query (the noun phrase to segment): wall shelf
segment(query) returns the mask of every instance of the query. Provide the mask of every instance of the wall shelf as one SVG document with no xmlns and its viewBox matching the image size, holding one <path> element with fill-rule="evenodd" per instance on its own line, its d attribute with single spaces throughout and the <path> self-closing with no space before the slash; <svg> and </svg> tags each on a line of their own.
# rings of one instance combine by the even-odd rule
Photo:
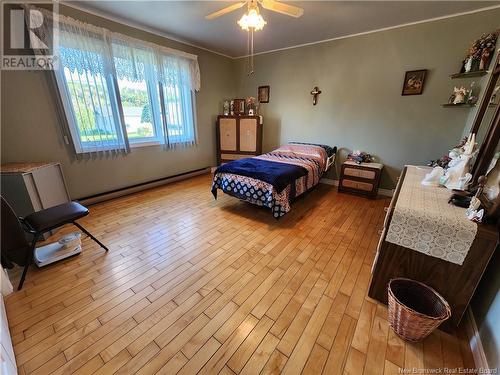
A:
<svg viewBox="0 0 500 375">
<path fill-rule="evenodd" d="M 463 103 L 461 104 L 457 104 L 445 103 L 447 104 L 442 104 L 443 107 L 456 107 L 465 108 L 476 107 L 478 103 L 474 104 Z M 489 102 L 488 107 L 496 107 L 497 105 L 497 103 L 490 103 Z"/>
<path fill-rule="evenodd" d="M 450 107 L 467 108 L 475 107 L 476 105 L 477 104 L 473 104 L 463 103 L 459 104 L 445 103 L 447 104 L 442 104 L 443 107 L 452 108 Z"/>
<path fill-rule="evenodd" d="M 450 78 L 453 79 L 460 78 L 479 77 L 488 74 L 488 71 L 486 70 L 477 70 L 479 71 L 475 71 L 460 73 L 458 73 L 450 75 Z"/>
</svg>

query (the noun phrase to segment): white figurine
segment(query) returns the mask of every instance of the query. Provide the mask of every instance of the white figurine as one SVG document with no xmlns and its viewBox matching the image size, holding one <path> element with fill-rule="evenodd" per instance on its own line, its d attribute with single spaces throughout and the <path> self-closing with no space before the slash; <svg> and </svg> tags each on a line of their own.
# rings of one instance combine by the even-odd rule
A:
<svg viewBox="0 0 500 375">
<path fill-rule="evenodd" d="M 438 186 L 440 185 L 440 181 L 443 176 L 445 172 L 443 168 L 439 166 L 435 166 L 429 173 L 428 172 L 422 181 L 421 182 L 422 185 L 427 186 Z"/>
<path fill-rule="evenodd" d="M 455 98 L 454 96 L 453 104 L 462 104 L 466 102 L 466 96 L 468 92 L 468 90 L 464 87 L 459 87 L 461 88 L 454 87 L 454 92 Z"/>
<path fill-rule="evenodd" d="M 475 145 L 475 134 L 470 134 L 465 145 L 458 149 L 454 149 L 450 151 L 449 155 L 452 160 L 448 163 L 448 168 L 442 180 L 448 189 L 454 189 L 463 190 L 468 182 L 470 182 L 470 178 L 466 176 L 469 172 L 469 164 L 472 157 Z"/>
</svg>

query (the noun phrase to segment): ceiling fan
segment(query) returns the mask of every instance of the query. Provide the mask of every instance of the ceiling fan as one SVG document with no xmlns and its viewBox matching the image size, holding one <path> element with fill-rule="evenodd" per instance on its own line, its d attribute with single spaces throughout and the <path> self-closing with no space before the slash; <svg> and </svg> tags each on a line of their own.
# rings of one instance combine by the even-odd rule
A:
<svg viewBox="0 0 500 375">
<path fill-rule="evenodd" d="M 302 8 L 297 7 L 273 0 L 248 0 L 240 2 L 231 5 L 218 11 L 212 13 L 204 17 L 209 20 L 214 19 L 221 16 L 241 8 L 245 5 L 247 5 L 249 14 L 251 10 L 255 10 L 259 15 L 259 4 L 265 9 L 297 18 L 303 15 L 304 11 Z"/>
<path fill-rule="evenodd" d="M 301 17 L 305 11 L 302 8 L 290 5 L 274 0 L 248 0 L 239 2 L 205 16 L 208 21 L 239 9 L 246 5 L 247 5 L 247 11 L 237 23 L 243 30 L 248 31 L 248 52 L 249 62 L 248 75 L 253 74 L 254 70 L 253 63 L 254 50 L 253 45 L 253 35 L 254 31 L 262 30 L 267 23 L 260 14 L 259 5 L 260 5 L 265 9 L 286 15 L 296 18 Z"/>
</svg>

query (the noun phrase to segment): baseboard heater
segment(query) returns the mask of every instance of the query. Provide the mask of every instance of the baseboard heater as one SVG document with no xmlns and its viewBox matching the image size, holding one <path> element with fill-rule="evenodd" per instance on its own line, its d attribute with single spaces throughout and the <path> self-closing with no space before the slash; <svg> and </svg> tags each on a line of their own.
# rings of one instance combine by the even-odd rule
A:
<svg viewBox="0 0 500 375">
<path fill-rule="evenodd" d="M 175 175 L 154 180 L 130 186 L 106 192 L 90 196 L 77 199 L 82 205 L 90 205 L 112 199 L 149 189 L 196 176 L 211 172 L 209 167 L 199 169 Z"/>
</svg>

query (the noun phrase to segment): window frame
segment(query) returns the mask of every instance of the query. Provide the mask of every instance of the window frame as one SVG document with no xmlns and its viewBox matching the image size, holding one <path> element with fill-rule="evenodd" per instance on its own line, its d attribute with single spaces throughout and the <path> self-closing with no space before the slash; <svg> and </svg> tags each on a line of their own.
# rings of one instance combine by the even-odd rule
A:
<svg viewBox="0 0 500 375">
<path fill-rule="evenodd" d="M 197 127 L 196 112 L 196 100 L 195 94 L 190 88 L 185 86 L 178 83 L 180 102 L 182 118 L 182 122 L 186 121 L 185 116 L 185 108 L 184 107 L 188 100 L 190 109 L 192 121 L 192 132 L 191 137 L 187 140 L 182 140 L 180 139 L 186 135 L 178 136 L 172 136 L 167 133 L 169 143 L 174 144 L 178 144 L 186 142 L 196 142 L 196 131 Z M 166 108 L 165 104 L 167 104 L 165 98 L 166 89 L 164 84 L 160 82 L 161 104 L 163 117 L 166 125 L 165 127 L 168 133 L 168 125 Z"/>
<path fill-rule="evenodd" d="M 147 76 L 144 82 L 146 85 L 146 90 L 147 92 L 149 105 L 151 109 L 152 124 L 155 133 L 155 137 L 137 137 L 133 138 L 129 137 L 128 132 L 125 130 L 130 147 L 137 147 L 161 144 L 163 137 L 163 122 L 159 113 L 160 109 L 158 105 L 160 99 L 157 91 L 159 86 L 157 81 L 156 81 L 152 72 L 152 67 L 148 67 L 147 72 Z M 119 84 L 117 81 L 118 91 L 118 95 L 123 115 L 123 122 L 125 125 L 125 117 L 123 109 L 123 103 L 121 99 L 121 93 L 119 88 Z M 156 90 L 154 89 L 155 83 L 157 85 Z"/>
<path fill-rule="evenodd" d="M 118 124 L 121 131 L 117 133 L 118 141 L 109 141 L 110 147 L 105 147 L 106 141 L 82 141 L 73 101 L 72 94 L 69 90 L 69 84 L 65 74 L 65 68 L 62 64 L 60 68 L 56 70 L 55 75 L 60 94 L 63 107 L 68 122 L 70 135 L 77 154 L 115 150 L 115 142 L 126 142 L 130 148 L 146 147 L 164 144 L 168 138 L 168 144 L 173 145 L 188 142 L 196 143 L 197 125 L 195 92 L 189 87 L 178 82 L 179 95 L 182 118 L 182 125 L 186 121 L 185 112 L 187 105 L 191 113 L 191 121 L 190 125 L 192 133 L 188 139 L 183 139 L 184 135 L 178 136 L 165 135 L 169 128 L 169 123 L 167 117 L 165 95 L 165 84 L 154 74 L 155 66 L 147 65 L 145 81 L 149 103 L 152 114 L 152 122 L 155 133 L 155 137 L 130 138 L 127 132 L 124 112 L 119 83 L 114 71 L 115 67 L 114 60 L 110 72 L 105 72 L 103 77 L 106 83 L 109 97 L 112 102 L 110 105 L 114 121 Z M 110 40 L 107 47 L 113 50 Z"/>
<path fill-rule="evenodd" d="M 110 151 L 115 149 L 116 147 L 111 144 L 117 143 L 109 141 L 110 147 L 103 147 L 102 145 L 104 141 L 99 142 L 83 141 L 79 129 L 78 121 L 76 115 L 68 82 L 64 71 L 65 67 L 61 66 L 60 69 L 56 69 L 54 74 L 60 94 L 61 100 L 66 117 L 71 138 L 77 154 L 99 151 Z M 112 104 L 111 107 L 114 121 L 123 121 L 122 116 L 123 112 L 121 106 L 121 101 L 119 97 L 117 97 L 116 86 L 113 77 L 108 73 L 106 73 L 104 78 L 109 92 L 110 100 L 114 100 L 116 103 L 116 108 Z M 118 142 L 125 142 L 123 131 L 118 133 L 117 132 Z M 79 142 L 74 142 L 76 138 Z"/>
</svg>

